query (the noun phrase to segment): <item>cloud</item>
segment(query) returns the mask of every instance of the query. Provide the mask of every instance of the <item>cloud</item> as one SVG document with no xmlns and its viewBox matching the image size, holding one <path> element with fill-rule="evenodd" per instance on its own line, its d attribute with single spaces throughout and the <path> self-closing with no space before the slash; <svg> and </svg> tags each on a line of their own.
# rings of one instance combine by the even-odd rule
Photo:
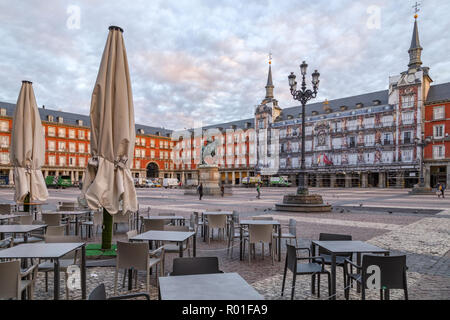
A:
<svg viewBox="0 0 450 320">
<path fill-rule="evenodd" d="M 308 61 L 310 73 L 317 68 L 322 75 L 317 101 L 388 89 L 388 76 L 398 74 L 407 68 L 409 47 L 413 24 L 411 3 L 384 0 L 340 1 L 218 1 L 201 0 L 157 1 L 73 1 L 51 0 L 43 2 L 10 2 L 0 0 L 1 37 L 0 65 L 3 75 L 0 79 L 0 101 L 16 102 L 22 79 L 33 80 L 38 104 L 61 110 L 88 114 L 92 91 L 106 40 L 109 25 L 118 25 L 124 28 L 124 35 L 130 67 L 137 123 L 175 129 L 191 126 L 200 119 L 205 125 L 253 117 L 254 108 L 264 97 L 267 78 L 267 56 L 270 51 L 273 57 L 272 71 L 276 97 L 283 108 L 296 105 L 288 91 L 287 76 L 291 71 L 299 73 L 298 66 L 302 60 Z M 450 81 L 450 71 L 446 52 L 450 52 L 450 42 L 443 36 L 450 28 L 450 23 L 445 14 L 450 10 L 450 3 L 439 3 L 439 10 L 434 10 L 432 1 L 424 3 L 419 20 L 420 39 L 424 49 L 422 58 L 436 84 Z M 72 4 L 80 7 L 80 29 L 67 28 L 68 8 Z M 366 26 L 370 15 L 366 10 L 375 3 L 380 9 L 380 29 L 371 29 Z"/>
</svg>

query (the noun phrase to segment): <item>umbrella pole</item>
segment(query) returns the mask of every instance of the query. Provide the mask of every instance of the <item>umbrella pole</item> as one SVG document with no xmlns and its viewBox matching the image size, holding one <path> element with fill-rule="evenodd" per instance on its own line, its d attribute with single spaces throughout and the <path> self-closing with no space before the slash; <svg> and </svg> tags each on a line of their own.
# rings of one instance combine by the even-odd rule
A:
<svg viewBox="0 0 450 320">
<path fill-rule="evenodd" d="M 27 193 L 27 194 L 24 199 L 24 212 L 29 212 L 29 208 L 31 206 L 27 203 L 30 203 L 30 197 L 31 199 L 30 193 Z"/>
<path fill-rule="evenodd" d="M 102 249 L 106 250 L 111 249 L 112 235 L 113 222 L 113 218 L 111 214 L 104 208 L 103 211 L 103 220 L 102 241 Z"/>
</svg>

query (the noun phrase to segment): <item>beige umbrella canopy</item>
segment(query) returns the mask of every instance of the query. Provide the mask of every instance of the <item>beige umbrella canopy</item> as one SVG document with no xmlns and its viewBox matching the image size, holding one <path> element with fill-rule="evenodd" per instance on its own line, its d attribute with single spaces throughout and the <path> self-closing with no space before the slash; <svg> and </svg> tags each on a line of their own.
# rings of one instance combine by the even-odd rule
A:
<svg viewBox="0 0 450 320">
<path fill-rule="evenodd" d="M 48 197 L 48 193 L 41 169 L 45 162 L 45 146 L 44 133 L 31 81 L 22 81 L 22 85 L 13 117 L 12 140 L 10 152 L 10 158 L 14 168 L 14 177 L 15 189 L 14 200 L 19 203 L 23 203 L 26 196 L 30 194 L 30 201 L 45 201 Z"/>
<path fill-rule="evenodd" d="M 86 204 L 92 209 L 98 209 L 102 207 L 113 215 L 123 208 L 123 212 L 132 211 L 137 211 L 137 199 L 130 168 L 133 158 L 135 139 L 135 132 L 134 111 L 130 78 L 127 57 L 123 37 L 123 30 L 118 27 L 109 27 L 109 32 L 99 71 L 92 96 L 90 113 L 91 131 L 91 155 L 83 182 L 82 193 L 79 200 L 82 204 Z M 118 205 L 120 200 L 122 208 Z"/>
</svg>

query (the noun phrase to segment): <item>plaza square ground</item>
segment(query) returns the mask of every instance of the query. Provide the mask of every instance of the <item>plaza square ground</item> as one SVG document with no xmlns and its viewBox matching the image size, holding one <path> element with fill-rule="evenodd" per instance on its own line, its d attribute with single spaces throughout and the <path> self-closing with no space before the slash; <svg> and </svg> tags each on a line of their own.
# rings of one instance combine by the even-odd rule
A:
<svg viewBox="0 0 450 320">
<path fill-rule="evenodd" d="M 406 189 L 310 189 L 311 193 L 321 194 L 325 201 L 334 206 L 332 213 L 290 213 L 274 211 L 274 204 L 281 201 L 284 194 L 296 192 L 294 188 L 262 188 L 261 199 L 256 199 L 256 192 L 254 188 L 233 188 L 233 195 L 216 198 L 205 197 L 200 201 L 197 196 L 185 195 L 182 189 L 137 189 L 140 211 L 146 215 L 148 206 L 152 215 L 165 212 L 189 217 L 192 212 L 218 209 L 227 210 L 235 210 L 240 213 L 241 218 L 258 215 L 271 216 L 283 223 L 287 223 L 291 217 L 297 220 L 298 246 L 306 247 L 310 245 L 311 240 L 318 239 L 320 232 L 351 234 L 354 240 L 362 240 L 389 250 L 392 255 L 407 254 L 409 299 L 450 299 L 450 197 L 443 199 L 433 195 L 409 195 Z M 237 243 L 232 257 L 227 255 L 227 241 L 214 239 L 208 246 L 199 235 L 197 241 L 197 256 L 218 256 L 221 270 L 225 272 L 237 272 L 267 299 L 290 299 L 291 273 L 288 274 L 286 286 L 287 290 L 284 297 L 280 296 L 285 254 L 283 247 L 281 263 L 276 260 L 272 266 L 270 257 L 261 258 L 261 246 L 257 246 L 257 258 L 249 264 L 247 259 L 239 261 L 239 244 Z M 88 293 L 100 283 L 104 282 L 109 295 L 113 295 L 114 260 L 96 262 L 106 266 L 87 268 Z M 50 196 L 44 209 L 53 210 L 59 201 L 75 201 L 80 192 L 78 189 L 70 188 L 61 190 L 49 190 Z M 318 299 L 310 293 L 310 276 L 301 276 L 297 278 L 295 299 Z M 45 292 L 43 274 L 40 274 L 35 290 L 35 299 L 52 299 L 53 277 L 49 276 L 49 291 Z M 337 268 L 337 299 L 344 299 L 342 275 L 342 268 Z M 0 189 L 0 201 L 10 201 L 13 197 L 13 189 Z M 123 224 L 114 236 L 114 240 L 125 239 L 127 229 Z M 165 265 L 166 272 L 171 272 L 172 260 L 178 254 L 167 254 Z M 157 290 L 153 272 L 151 283 L 151 298 L 157 300 Z M 145 291 L 145 277 L 142 273 L 139 278 L 137 291 Z M 403 299 L 403 291 L 392 290 L 391 299 Z M 322 279 L 321 299 L 326 299 L 327 289 L 325 279 Z M 82 295 L 78 289 L 70 293 L 70 299 L 78 299 Z M 380 294 L 376 291 L 369 294 L 368 299 L 378 299 Z M 360 299 L 354 287 L 351 291 L 351 299 Z M 99 242 L 101 236 L 97 235 L 87 242 Z M 119 294 L 128 292 L 119 284 Z M 63 277 L 61 277 L 62 298 L 64 293 Z"/>
</svg>

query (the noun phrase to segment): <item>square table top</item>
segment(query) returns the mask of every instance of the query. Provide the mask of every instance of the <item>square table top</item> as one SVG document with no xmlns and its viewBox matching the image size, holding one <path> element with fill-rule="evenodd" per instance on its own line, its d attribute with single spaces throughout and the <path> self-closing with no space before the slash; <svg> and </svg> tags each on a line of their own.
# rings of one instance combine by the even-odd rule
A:
<svg viewBox="0 0 450 320">
<path fill-rule="evenodd" d="M 185 220 L 186 218 L 182 216 L 150 216 L 146 217 L 143 217 L 144 220 Z"/>
<path fill-rule="evenodd" d="M 242 225 L 280 225 L 280 222 L 276 220 L 241 220 L 239 223 Z"/>
<path fill-rule="evenodd" d="M 26 233 L 39 229 L 46 227 L 48 226 L 44 224 L 45 225 L 0 225 L 0 233 Z"/>
<path fill-rule="evenodd" d="M 351 253 L 385 253 L 390 251 L 362 241 L 321 241 L 313 240 L 312 243 L 332 253 L 338 254 Z"/>
<path fill-rule="evenodd" d="M 206 215 L 231 215 L 234 213 L 231 211 L 204 211 L 203 214 Z"/>
<path fill-rule="evenodd" d="M 45 259 L 60 258 L 70 252 L 84 246 L 85 245 L 84 241 L 79 243 L 26 243 L 9 248 L 0 250 L 0 258 L 9 258 L 7 259 L 16 258 L 41 258 Z"/>
<path fill-rule="evenodd" d="M 264 298 L 237 273 L 217 273 L 213 274 L 206 274 L 179 276 L 160 277 L 159 281 L 161 297 L 162 300 L 264 300 Z"/>
<path fill-rule="evenodd" d="M 180 242 L 184 241 L 195 234 L 195 232 L 171 231 L 161 231 L 151 230 L 146 232 L 145 232 L 134 237 L 130 238 L 130 240 L 151 241 L 167 241 Z"/>
</svg>

